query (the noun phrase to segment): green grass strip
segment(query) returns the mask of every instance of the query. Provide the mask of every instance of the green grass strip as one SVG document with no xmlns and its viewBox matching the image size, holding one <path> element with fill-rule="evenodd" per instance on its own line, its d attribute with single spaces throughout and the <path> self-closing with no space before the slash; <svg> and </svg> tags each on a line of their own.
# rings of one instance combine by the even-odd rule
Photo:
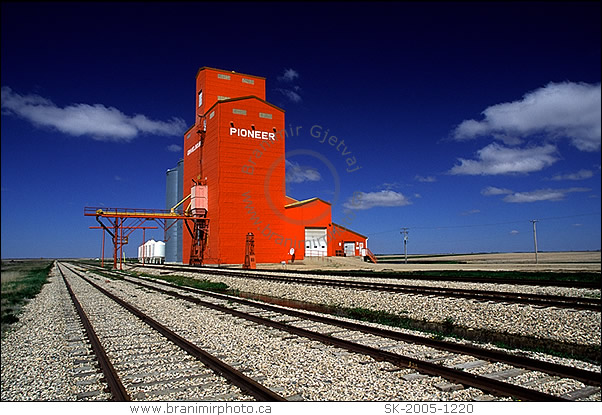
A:
<svg viewBox="0 0 602 415">
<path fill-rule="evenodd" d="M 205 279 L 201 280 L 177 275 L 156 275 L 140 273 L 132 273 L 135 275 L 141 276 L 149 278 L 158 279 L 181 286 L 185 286 L 204 290 L 222 293 L 228 292 L 229 287 L 227 284 L 220 282 L 215 282 Z"/>
<path fill-rule="evenodd" d="M 1 305 L 1 320 L 2 326 L 15 323 L 19 320 L 18 315 L 22 306 L 26 301 L 34 298 L 41 290 L 43 285 L 48 282 L 48 276 L 53 263 L 51 263 L 46 266 L 29 270 L 22 278 L 2 284 Z"/>
</svg>

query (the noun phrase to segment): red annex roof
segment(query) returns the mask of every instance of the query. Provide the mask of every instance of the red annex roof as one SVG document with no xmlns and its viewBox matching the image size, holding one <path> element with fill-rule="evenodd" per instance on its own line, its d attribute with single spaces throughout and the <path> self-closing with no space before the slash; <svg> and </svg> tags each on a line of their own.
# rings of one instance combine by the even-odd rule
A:
<svg viewBox="0 0 602 415">
<path fill-rule="evenodd" d="M 363 238 L 367 238 L 366 236 L 361 234 L 357 232 L 347 228 L 341 225 L 337 224 L 333 222 L 333 226 L 337 227 L 346 231 L 354 234 L 359 236 Z"/>
</svg>

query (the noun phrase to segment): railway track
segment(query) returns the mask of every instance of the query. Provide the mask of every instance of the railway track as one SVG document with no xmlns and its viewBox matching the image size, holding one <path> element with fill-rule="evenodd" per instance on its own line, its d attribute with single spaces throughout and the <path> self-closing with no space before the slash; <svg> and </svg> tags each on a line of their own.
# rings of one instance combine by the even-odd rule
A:
<svg viewBox="0 0 602 415">
<path fill-rule="evenodd" d="M 521 286 L 541 286 L 586 289 L 602 289 L 602 282 L 575 281 L 566 281 L 547 279 L 532 279 L 526 274 L 528 278 L 523 279 L 496 277 L 456 276 L 450 275 L 430 275 L 426 274 L 409 272 L 397 272 L 392 275 L 385 272 L 356 273 L 352 271 L 337 272 L 329 272 L 322 275 L 334 278 L 366 278 L 388 280 L 408 280 L 433 281 L 467 283 L 476 283 L 499 284 Z M 266 274 L 289 274 L 291 275 L 316 274 L 316 271 L 306 270 L 276 269 L 263 269 L 255 271 L 245 271 Z M 188 270 L 188 272 L 194 272 L 194 270 L 207 269 L 206 267 L 198 267 L 183 265 L 169 265 L 161 265 L 167 267 L 177 267 L 182 270 Z M 145 266 L 152 265 L 147 263 Z M 233 269 L 231 268 L 221 268 L 224 269 Z"/>
<path fill-rule="evenodd" d="M 153 400 L 159 397 L 170 400 L 234 400 L 285 401 L 283 397 L 260 384 L 184 338 L 137 308 L 68 267 L 57 265 L 79 315 L 114 400 L 122 401 L 135 400 Z M 73 279 L 66 276 L 63 267 L 82 279 Z"/>
<path fill-rule="evenodd" d="M 492 351 L 414 336 L 409 336 L 398 332 L 283 308 L 190 288 L 176 287 L 163 282 L 125 276 L 125 281 L 147 290 L 153 290 L 207 308 L 258 324 L 357 353 L 361 353 L 380 361 L 389 362 L 399 370 L 407 368 L 418 373 L 408 373 L 404 379 L 416 379 L 423 375 L 440 376 L 448 380 L 450 389 L 458 385 L 474 387 L 492 394 L 510 396 L 517 399 L 545 401 L 578 399 L 600 392 L 600 373 L 597 373 Z M 566 382 L 567 378 L 584 384 L 557 396 L 538 391 L 536 385 L 552 382 Z M 406 349 L 419 343 L 424 349 L 420 353 L 429 353 L 431 358 L 427 359 L 403 355 L 386 349 Z M 530 379 L 526 384 L 535 388 L 516 385 L 501 380 L 518 376 Z M 529 374 L 528 371 L 538 371 L 537 375 Z M 466 355 L 473 356 L 467 362 Z M 440 356 L 433 359 L 434 354 Z M 118 278 L 124 278 L 121 273 Z"/>
<path fill-rule="evenodd" d="M 486 290 L 434 287 L 381 283 L 352 280 L 275 275 L 257 272 L 244 272 L 231 270 L 174 266 L 155 266 L 146 264 L 145 267 L 174 270 L 175 271 L 198 272 L 206 274 L 221 275 L 233 277 L 289 283 L 335 287 L 366 290 L 392 292 L 416 295 L 449 297 L 470 299 L 478 301 L 487 301 L 526 304 L 544 307 L 568 308 L 582 310 L 602 311 L 602 300 L 598 298 L 591 298 L 541 294 Z"/>
<path fill-rule="evenodd" d="M 106 351 L 103 346 L 83 308 L 66 278 L 60 266 L 56 265 L 62 277 L 67 289 L 72 302 L 77 312 L 79 319 L 85 330 L 85 333 L 91 347 L 102 372 L 104 376 L 104 380 L 107 384 L 109 393 L 114 401 L 130 401 L 131 399 L 114 367 L 107 355 Z M 88 359 L 88 363 L 92 362 Z"/>
</svg>

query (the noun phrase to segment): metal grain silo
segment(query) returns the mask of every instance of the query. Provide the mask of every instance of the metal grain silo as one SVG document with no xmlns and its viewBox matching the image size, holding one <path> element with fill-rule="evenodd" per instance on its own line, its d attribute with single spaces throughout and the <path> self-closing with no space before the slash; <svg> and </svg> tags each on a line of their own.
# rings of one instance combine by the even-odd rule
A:
<svg viewBox="0 0 602 415">
<path fill-rule="evenodd" d="M 177 258 L 176 262 L 181 263 L 183 262 L 183 235 L 184 223 L 180 219 L 175 226 L 177 230 Z M 183 181 L 184 173 L 183 175 L 184 160 L 180 159 L 177 165 L 178 175 L 178 181 L 177 185 L 178 193 L 178 201 L 180 201 L 184 198 L 183 189 Z"/>
<path fill-rule="evenodd" d="M 182 236 L 183 226 L 182 221 L 171 220 L 166 220 L 166 227 L 169 227 L 165 235 L 166 240 L 165 245 L 165 262 L 182 263 Z M 180 160 L 176 167 L 167 170 L 166 175 L 166 209 L 170 209 L 182 200 L 182 176 L 183 160 Z M 180 206 L 177 211 L 181 211 L 184 207 Z"/>
</svg>

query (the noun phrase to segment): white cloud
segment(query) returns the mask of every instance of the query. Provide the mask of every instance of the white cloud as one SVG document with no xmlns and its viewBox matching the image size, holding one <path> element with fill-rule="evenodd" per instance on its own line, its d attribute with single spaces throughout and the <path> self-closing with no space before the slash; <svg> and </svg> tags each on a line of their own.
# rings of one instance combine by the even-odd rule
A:
<svg viewBox="0 0 602 415">
<path fill-rule="evenodd" d="M 567 180 L 572 180 L 574 181 L 587 179 L 593 177 L 593 172 L 590 170 L 582 169 L 577 172 L 561 175 L 557 175 L 553 177 L 552 176 L 552 180 L 558 181 Z"/>
<path fill-rule="evenodd" d="M 500 133 L 492 133 L 492 137 L 499 141 L 500 141 L 509 146 L 517 146 L 523 144 L 524 140 L 523 140 L 518 137 L 511 135 Z"/>
<path fill-rule="evenodd" d="M 296 85 L 291 85 L 290 87 L 282 88 L 277 88 L 276 90 L 281 93 L 289 100 L 294 103 L 298 103 L 302 101 L 302 98 L 300 94 L 301 90 L 300 86 Z M 285 69 L 283 75 L 279 76 L 278 80 L 285 83 L 291 83 L 299 78 L 299 74 L 295 69 L 289 68 Z"/>
<path fill-rule="evenodd" d="M 529 192 L 519 192 L 508 195 L 502 199 L 509 203 L 526 203 L 542 201 L 557 201 L 564 200 L 567 193 L 578 192 L 585 192 L 591 190 L 586 188 L 572 188 L 568 189 L 542 189 Z"/>
<path fill-rule="evenodd" d="M 474 120 L 465 120 L 454 130 L 453 135 L 457 140 L 463 140 L 472 139 L 478 136 L 490 134 L 498 138 L 515 141 L 520 137 L 541 134 L 553 139 L 565 137 L 569 139 L 574 146 L 583 151 L 595 151 L 600 149 L 601 137 L 601 84 L 594 84 L 565 82 L 563 83 L 551 83 L 544 87 L 528 93 L 523 96 L 522 100 L 490 106 L 483 111 L 484 119 L 480 121 Z M 504 141 L 509 145 L 511 141 Z"/>
<path fill-rule="evenodd" d="M 505 194 L 509 194 L 513 193 L 513 191 L 509 189 L 499 188 L 491 186 L 488 186 L 488 187 L 482 190 L 481 193 L 483 195 L 488 196 Z"/>
<path fill-rule="evenodd" d="M 364 210 L 376 207 L 388 207 L 405 206 L 412 203 L 403 194 L 390 190 L 381 190 L 383 191 L 371 192 L 356 192 L 354 197 L 347 200 L 343 205 L 345 208 L 355 210 Z"/>
<path fill-rule="evenodd" d="M 183 149 L 182 148 L 180 145 L 174 144 L 170 144 L 172 145 L 167 146 L 167 150 L 171 152 L 179 152 Z"/>
<path fill-rule="evenodd" d="M 460 214 L 463 216 L 469 216 L 475 214 L 477 214 L 481 212 L 479 209 L 473 209 L 471 210 L 465 211 Z"/>
<path fill-rule="evenodd" d="M 302 166 L 292 161 L 285 160 L 286 172 L 286 183 L 300 183 L 308 181 L 311 182 L 316 181 L 320 181 L 322 177 L 321 176 L 318 170 L 312 167 Z"/>
<path fill-rule="evenodd" d="M 294 80 L 299 77 L 299 73 L 295 70 L 291 68 L 287 68 L 289 69 L 285 69 L 283 75 L 279 76 L 278 79 L 285 82 L 290 82 Z"/>
<path fill-rule="evenodd" d="M 390 190 L 402 187 L 401 186 L 401 184 L 397 182 L 386 182 L 381 185 L 377 186 L 378 189 L 389 190 Z"/>
<path fill-rule="evenodd" d="M 508 203 L 527 203 L 543 201 L 557 201 L 564 200 L 568 193 L 579 192 L 586 192 L 592 189 L 578 187 L 563 189 L 538 189 L 533 191 L 523 192 L 517 192 L 507 189 L 501 189 L 493 187 L 487 187 L 481 191 L 481 194 L 487 196 L 502 195 L 506 195 L 502 200 Z"/>
<path fill-rule="evenodd" d="M 433 176 L 426 176 L 416 175 L 414 179 L 420 182 L 425 182 L 427 183 L 436 182 L 436 178 Z"/>
<path fill-rule="evenodd" d="M 289 89 L 281 88 L 276 89 L 281 93 L 287 98 L 291 101 L 296 103 L 301 102 L 302 98 L 299 93 L 293 90 Z M 298 88 L 297 91 L 299 90 Z"/>
<path fill-rule="evenodd" d="M 563 200 L 565 196 L 565 192 L 561 190 L 551 189 L 541 189 L 528 192 L 518 192 L 508 195 L 502 199 L 509 203 L 528 203 L 542 201 L 556 201 Z"/>
<path fill-rule="evenodd" d="M 519 231 L 515 230 L 513 230 L 509 233 L 512 235 L 516 235 L 519 234 Z"/>
<path fill-rule="evenodd" d="M 48 99 L 35 95 L 21 95 L 14 92 L 8 87 L 2 87 L 1 91 L 2 107 L 2 113 L 19 116 L 37 126 L 54 128 L 60 132 L 74 136 L 83 136 L 87 135 L 97 140 L 106 141 L 130 141 L 140 134 L 167 135 L 171 136 L 180 135 L 185 131 L 186 125 L 181 118 L 173 118 L 167 121 L 157 121 L 140 114 L 129 116 L 113 107 L 107 107 L 101 104 L 74 104 L 61 108 Z"/>
<path fill-rule="evenodd" d="M 453 167 L 448 173 L 456 175 L 495 175 L 506 174 L 527 173 L 541 170 L 551 165 L 559 159 L 555 154 L 557 150 L 555 146 L 549 144 L 538 147 L 534 147 L 522 149 L 506 147 L 496 143 L 493 143 L 477 151 L 477 160 L 470 160 L 459 158 L 460 164 Z"/>
</svg>

